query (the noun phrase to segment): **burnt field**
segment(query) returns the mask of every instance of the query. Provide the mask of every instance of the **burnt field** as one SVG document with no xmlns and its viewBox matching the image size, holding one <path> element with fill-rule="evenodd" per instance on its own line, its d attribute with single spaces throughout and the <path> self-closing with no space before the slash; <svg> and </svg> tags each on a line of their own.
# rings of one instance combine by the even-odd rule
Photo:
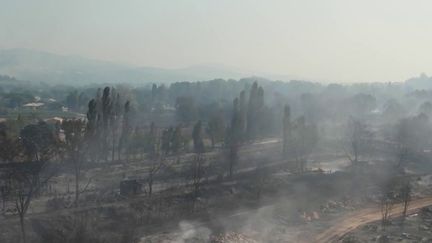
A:
<svg viewBox="0 0 432 243">
<path fill-rule="evenodd" d="M 224 173 L 224 168 L 219 168 L 214 164 L 225 165 L 220 161 L 226 156 L 223 150 L 201 154 L 207 163 L 206 171 L 199 175 L 190 175 L 184 172 L 192 166 L 195 159 L 193 154 L 165 157 L 164 163 L 171 164 L 169 168 L 150 174 L 154 166 L 149 158 L 131 158 L 127 164 L 117 162 L 88 164 L 82 180 L 85 189 L 82 193 L 79 208 L 73 205 L 74 192 L 71 173 L 63 173 L 52 178 L 49 183 L 33 201 L 26 220 L 32 229 L 28 234 L 32 240 L 43 242 L 56 242 L 66 239 L 72 241 L 82 238 L 88 242 L 202 242 L 210 241 L 235 242 L 313 242 L 315 236 L 324 231 L 340 218 L 362 209 L 379 205 L 380 190 L 377 185 L 382 185 L 392 165 L 387 161 L 377 161 L 353 167 L 346 157 L 336 156 L 332 158 L 325 152 L 313 154 L 303 173 L 293 173 L 292 165 L 296 162 L 281 158 L 280 153 L 282 143 L 277 139 L 268 139 L 241 146 L 239 153 L 240 157 L 233 176 Z M 3 224 L 5 242 L 13 242 L 19 238 L 19 222 L 14 215 L 12 202 L 5 200 Z M 429 196 L 428 184 L 418 183 L 412 194 L 417 198 Z M 322 164 L 327 170 L 319 169 Z M 152 190 L 151 196 L 149 190 L 150 182 Z M 148 181 L 151 175 L 153 182 Z M 15 234 L 17 238 L 9 237 Z"/>
<path fill-rule="evenodd" d="M 413 98 L 416 93 L 399 98 L 403 104 L 421 104 L 421 113 L 405 113 L 403 118 L 395 100 L 390 105 L 370 94 L 352 93 L 353 86 L 338 95 L 328 93 L 330 88 L 300 82 L 284 83 L 244 79 L 240 81 L 214 81 L 191 83 L 187 82 L 134 88 L 125 86 L 82 89 L 67 94 L 67 102 L 75 114 L 74 118 L 56 117 L 48 119 L 38 117 L 39 109 L 52 109 L 41 102 L 30 103 L 34 116 L 19 116 L 15 119 L 9 118 L 0 123 L 0 142 L 1 242 L 71 243 L 216 242 L 335 242 L 347 239 L 369 225 L 380 224 L 375 233 L 384 235 L 396 217 L 406 219 L 431 204 L 431 167 L 432 126 L 427 115 L 429 104 L 421 98 Z M 318 93 L 308 94 L 302 89 L 316 87 Z M 388 99 L 394 94 L 386 89 L 380 89 Z M 53 102 L 37 90 L 41 101 Z"/>
</svg>

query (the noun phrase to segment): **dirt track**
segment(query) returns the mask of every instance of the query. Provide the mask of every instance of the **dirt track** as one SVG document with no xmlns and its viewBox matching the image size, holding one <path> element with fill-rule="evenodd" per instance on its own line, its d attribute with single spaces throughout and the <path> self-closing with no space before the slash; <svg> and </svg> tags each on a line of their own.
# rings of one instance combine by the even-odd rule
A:
<svg viewBox="0 0 432 243">
<path fill-rule="evenodd" d="M 361 226 L 365 224 L 381 220 L 381 216 L 382 217 L 380 208 L 369 208 L 358 211 L 348 215 L 342 218 L 337 220 L 330 228 L 316 236 L 314 242 L 335 242 L 343 236 Z M 417 199 L 410 202 L 409 206 L 408 213 L 413 213 L 424 207 L 432 205 L 432 197 L 426 197 L 428 198 Z M 393 207 L 391 214 L 391 217 L 396 217 L 401 215 L 403 210 L 403 204 L 398 204 Z"/>
</svg>

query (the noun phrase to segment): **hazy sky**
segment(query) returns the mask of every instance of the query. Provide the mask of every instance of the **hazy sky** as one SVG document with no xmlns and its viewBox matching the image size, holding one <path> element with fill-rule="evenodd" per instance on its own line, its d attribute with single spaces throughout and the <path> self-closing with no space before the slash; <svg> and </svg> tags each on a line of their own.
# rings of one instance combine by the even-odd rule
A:
<svg viewBox="0 0 432 243">
<path fill-rule="evenodd" d="M 0 0 L 0 48 L 26 48 L 42 50 L 63 54 L 69 54 L 146 66 L 166 67 L 170 68 L 210 63 L 218 63 L 246 70 L 254 70 L 278 74 L 288 74 L 320 80 L 347 81 L 400 81 L 423 72 L 432 74 L 432 1 L 428 0 L 231 0 L 42 0 Z"/>
</svg>

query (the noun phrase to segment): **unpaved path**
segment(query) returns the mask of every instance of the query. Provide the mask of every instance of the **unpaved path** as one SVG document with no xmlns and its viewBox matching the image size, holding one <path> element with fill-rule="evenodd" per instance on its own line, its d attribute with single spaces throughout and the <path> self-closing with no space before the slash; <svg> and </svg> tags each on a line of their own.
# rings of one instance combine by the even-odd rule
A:
<svg viewBox="0 0 432 243">
<path fill-rule="evenodd" d="M 342 218 L 336 220 L 335 224 L 329 228 L 325 231 L 317 235 L 314 242 L 335 242 L 343 236 L 359 227 L 363 225 L 381 220 L 382 217 L 380 207 L 370 208 L 360 210 L 352 213 Z M 417 211 L 422 208 L 432 205 L 432 197 L 426 197 L 428 198 L 417 199 L 410 202 L 408 210 L 408 213 L 411 214 Z M 403 204 L 398 204 L 393 207 L 390 216 L 392 217 L 396 217 L 401 215 L 403 210 Z"/>
</svg>

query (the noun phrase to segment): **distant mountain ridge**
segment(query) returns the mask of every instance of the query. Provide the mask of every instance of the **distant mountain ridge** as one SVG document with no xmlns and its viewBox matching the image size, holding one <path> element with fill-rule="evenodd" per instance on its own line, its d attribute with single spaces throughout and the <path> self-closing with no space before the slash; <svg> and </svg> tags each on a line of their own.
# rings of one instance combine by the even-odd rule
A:
<svg viewBox="0 0 432 243">
<path fill-rule="evenodd" d="M 229 68 L 209 66 L 196 66 L 180 69 L 170 69 L 147 67 L 141 67 L 104 61 L 94 60 L 76 56 L 67 56 L 25 49 L 10 49 L 8 50 L 0 50 L 0 74 L 12 76 L 22 80 L 28 80 L 36 82 L 40 82 L 77 85 L 77 84 L 100 83 L 123 83 L 123 82 L 140 84 L 147 83 L 167 83 L 181 81 L 197 81 L 208 80 L 217 78 L 230 79 L 239 79 L 249 75 Z"/>
<path fill-rule="evenodd" d="M 406 81 L 405 83 L 407 87 L 417 89 L 432 89 L 432 77 L 428 77 L 424 72 L 417 77 L 414 77 L 407 80 Z"/>
<path fill-rule="evenodd" d="M 240 79 L 250 77 L 257 79 L 279 80 L 283 81 L 298 80 L 309 80 L 300 77 L 285 75 L 278 75 L 256 72 L 240 71 L 234 68 L 226 67 L 222 65 L 201 65 L 178 69 L 172 69 L 149 67 L 142 67 L 106 61 L 97 60 L 76 56 L 72 56 L 60 55 L 47 52 L 24 49 L 7 49 L 5 50 L 0 50 L 0 75 L 4 76 L 1 80 L 3 86 L 7 80 L 6 76 L 16 78 L 16 80 L 8 80 L 9 83 L 25 82 L 29 84 L 36 84 L 42 82 L 52 84 L 65 84 L 72 85 L 129 83 L 139 85 L 154 83 L 169 83 L 187 81 L 204 81 L 216 79 Z M 409 89 L 432 89 L 432 77 L 422 74 L 417 77 L 411 78 L 405 81 L 404 86 Z"/>
</svg>

